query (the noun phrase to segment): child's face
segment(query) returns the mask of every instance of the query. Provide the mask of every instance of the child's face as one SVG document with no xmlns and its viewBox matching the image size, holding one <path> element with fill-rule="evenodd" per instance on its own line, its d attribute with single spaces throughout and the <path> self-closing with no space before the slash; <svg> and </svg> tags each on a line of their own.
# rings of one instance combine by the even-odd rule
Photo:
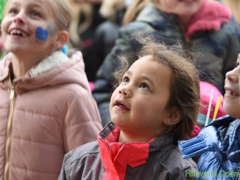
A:
<svg viewBox="0 0 240 180">
<path fill-rule="evenodd" d="M 135 137 L 144 135 L 148 138 L 152 138 L 160 134 L 165 130 L 165 126 L 162 119 L 167 118 L 167 114 L 166 106 L 168 102 L 170 95 L 170 89 L 171 71 L 169 67 L 157 61 L 152 59 L 152 56 L 145 56 L 136 61 L 128 70 L 124 75 L 120 84 L 113 93 L 110 103 L 110 113 L 112 122 L 118 126 L 123 132 L 129 133 Z"/>
<path fill-rule="evenodd" d="M 164 11 L 169 12 L 167 13 L 172 13 L 176 14 L 180 16 L 185 16 L 190 17 L 194 15 L 198 10 L 199 9 L 201 4 L 203 0 L 159 0 L 160 4 Z"/>
<path fill-rule="evenodd" d="M 230 70 L 227 74 L 226 72 L 225 87 L 224 103 L 223 106 L 225 113 L 226 113 L 236 118 L 240 118 L 240 113 L 239 109 L 240 105 L 240 80 L 240 55 L 238 55 L 237 64 L 236 68 L 231 71 Z"/>
<path fill-rule="evenodd" d="M 54 16 L 50 7 L 47 3 L 42 0 L 11 0 L 6 10 L 6 14 L 3 20 L 1 25 L 2 33 L 2 39 L 4 46 L 6 50 L 15 53 L 27 53 L 25 52 L 37 54 L 39 52 L 44 55 L 44 53 L 49 54 L 50 50 L 53 45 L 54 40 L 56 32 Z M 46 34 L 48 34 L 48 38 L 42 40 L 37 37 L 46 37 Z M 37 27 L 39 31 L 37 33 Z"/>
</svg>

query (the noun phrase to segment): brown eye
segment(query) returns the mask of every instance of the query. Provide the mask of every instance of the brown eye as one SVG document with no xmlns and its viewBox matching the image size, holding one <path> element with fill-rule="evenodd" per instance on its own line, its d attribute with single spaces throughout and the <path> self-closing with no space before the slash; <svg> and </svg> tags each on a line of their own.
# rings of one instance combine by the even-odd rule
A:
<svg viewBox="0 0 240 180">
<path fill-rule="evenodd" d="M 145 89 L 149 89 L 149 87 L 146 83 L 142 83 L 139 87 Z"/>
<path fill-rule="evenodd" d="M 10 11 L 9 9 L 9 14 L 18 14 L 18 11 L 15 9 L 11 9 Z"/>
<path fill-rule="evenodd" d="M 129 78 L 127 77 L 123 77 L 122 82 L 128 82 L 129 80 Z"/>
</svg>

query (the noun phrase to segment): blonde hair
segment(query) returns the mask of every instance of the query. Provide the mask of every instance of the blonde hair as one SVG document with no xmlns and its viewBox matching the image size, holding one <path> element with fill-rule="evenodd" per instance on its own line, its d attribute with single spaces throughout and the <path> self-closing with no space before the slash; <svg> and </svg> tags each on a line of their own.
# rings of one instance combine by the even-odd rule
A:
<svg viewBox="0 0 240 180">
<path fill-rule="evenodd" d="M 152 1 L 150 0 L 133 0 L 133 1 L 129 7 L 128 8 L 124 16 L 122 25 L 124 26 L 125 25 L 129 24 L 129 23 L 134 21 L 138 15 L 141 10 L 142 10 L 144 6 L 150 2 Z"/>
<path fill-rule="evenodd" d="M 57 26 L 59 29 L 60 30 L 64 30 L 69 31 L 71 20 L 72 20 L 71 17 L 70 9 L 68 5 L 65 0 L 43 0 L 44 3 L 48 3 L 51 7 L 53 11 L 55 18 Z M 7 0 L 6 5 L 4 9 L 4 16 L 6 15 L 6 11 L 11 1 L 12 0 Z"/>
<path fill-rule="evenodd" d="M 93 19 L 93 8 L 91 4 L 89 3 L 74 3 L 73 0 L 65 0 L 69 5 L 72 9 L 71 13 L 72 17 L 72 21 L 69 32 L 69 33 L 70 38 L 68 39 L 71 40 L 71 44 L 69 40 L 67 45 L 71 48 L 79 48 L 78 45 L 81 40 L 79 36 L 79 35 L 85 31 L 91 26 Z M 79 24 L 81 16 L 81 14 L 84 14 L 86 19 L 85 20 L 83 23 Z"/>
<path fill-rule="evenodd" d="M 125 0 L 103 0 L 100 10 L 100 14 L 105 18 L 109 19 L 110 20 L 115 20 L 117 17 L 117 12 L 124 9 L 125 7 Z"/>
</svg>

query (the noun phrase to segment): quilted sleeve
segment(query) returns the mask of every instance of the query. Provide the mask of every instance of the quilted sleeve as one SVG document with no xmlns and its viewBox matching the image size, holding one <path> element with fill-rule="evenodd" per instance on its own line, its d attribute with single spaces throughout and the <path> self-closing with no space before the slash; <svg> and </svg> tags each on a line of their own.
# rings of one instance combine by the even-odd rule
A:
<svg viewBox="0 0 240 180">
<path fill-rule="evenodd" d="M 76 147 L 89 142 L 97 140 L 98 134 L 102 129 L 102 127 L 99 112 L 95 101 L 92 96 L 90 92 L 80 95 L 76 95 L 69 105 L 65 119 L 65 123 L 63 135 L 64 142 L 64 146 L 65 154 Z"/>
</svg>

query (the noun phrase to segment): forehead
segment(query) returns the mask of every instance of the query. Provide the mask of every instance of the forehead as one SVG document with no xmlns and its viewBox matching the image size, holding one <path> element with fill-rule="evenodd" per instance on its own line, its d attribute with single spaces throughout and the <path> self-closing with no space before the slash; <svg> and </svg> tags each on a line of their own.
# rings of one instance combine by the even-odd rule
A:
<svg viewBox="0 0 240 180">
<path fill-rule="evenodd" d="M 130 66 L 129 71 L 134 72 L 134 71 L 138 73 L 139 76 L 142 73 L 147 74 L 147 75 L 160 80 L 160 79 L 164 79 L 165 76 L 165 80 L 169 80 L 170 77 L 171 79 L 171 75 L 172 71 L 170 67 L 164 63 L 150 55 L 148 56 L 146 56 L 142 57 L 133 63 L 131 67 Z"/>
<path fill-rule="evenodd" d="M 54 9 L 54 5 L 55 5 L 53 1 L 51 0 L 8 0 L 4 11 L 4 15 L 6 15 L 6 14 L 9 9 L 9 8 L 16 7 L 23 7 L 28 9 L 31 8 L 37 8 L 39 12 L 40 11 L 44 13 L 43 14 L 50 16 L 51 16 L 56 19 L 56 15 Z"/>
<path fill-rule="evenodd" d="M 51 9 L 52 11 L 52 4 L 51 0 L 9 0 L 6 5 L 6 9 L 7 8 L 11 5 L 15 5 L 30 6 L 37 7 L 49 10 Z"/>
<path fill-rule="evenodd" d="M 133 68 L 139 69 L 141 67 L 144 69 L 155 69 L 163 66 L 166 67 L 168 66 L 166 65 L 159 60 L 158 60 L 151 55 L 148 55 L 140 58 L 132 64 L 132 66 L 128 69 L 135 69 Z"/>
</svg>

